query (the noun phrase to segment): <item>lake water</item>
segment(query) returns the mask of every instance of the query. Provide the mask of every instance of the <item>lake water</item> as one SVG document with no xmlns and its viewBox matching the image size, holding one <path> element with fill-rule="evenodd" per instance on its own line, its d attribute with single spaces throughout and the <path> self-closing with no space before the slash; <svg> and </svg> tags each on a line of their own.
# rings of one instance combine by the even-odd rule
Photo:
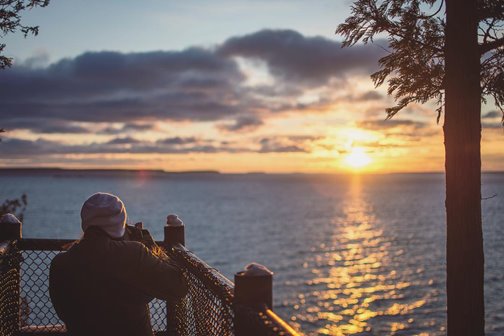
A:
<svg viewBox="0 0 504 336">
<path fill-rule="evenodd" d="M 180 175 L 161 178 L 140 174 L 128 177 L 53 176 L 0 176 L 0 199 L 28 194 L 28 203 L 23 230 L 24 237 L 55 238 L 76 238 L 80 236 L 80 207 L 87 196 L 99 190 L 118 194 L 126 204 L 130 222 L 143 221 L 158 240 L 162 240 L 163 224 L 168 213 L 177 213 L 186 223 L 186 246 L 230 278 L 246 264 L 254 260 L 267 266 L 275 273 L 274 302 L 276 312 L 308 335 L 444 335 L 446 319 L 444 177 L 440 174 L 409 174 L 354 176 L 276 175 Z M 483 215 L 486 262 L 486 325 L 488 336 L 504 335 L 504 174 L 488 174 L 483 177 L 483 197 L 497 195 L 483 202 Z"/>
</svg>

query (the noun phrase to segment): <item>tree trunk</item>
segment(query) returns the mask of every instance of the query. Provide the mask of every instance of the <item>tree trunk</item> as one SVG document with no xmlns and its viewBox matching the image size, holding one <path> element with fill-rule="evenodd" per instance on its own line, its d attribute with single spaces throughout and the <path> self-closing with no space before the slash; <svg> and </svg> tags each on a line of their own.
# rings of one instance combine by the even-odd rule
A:
<svg viewBox="0 0 504 336">
<path fill-rule="evenodd" d="M 481 167 L 480 144 L 481 139 L 480 64 L 477 36 L 477 22 L 476 0 L 447 0 L 446 4 L 445 95 L 445 121 L 444 125 L 445 147 L 447 238 L 447 328 L 449 336 L 475 336 L 484 335 L 484 264 L 481 207 Z"/>
</svg>

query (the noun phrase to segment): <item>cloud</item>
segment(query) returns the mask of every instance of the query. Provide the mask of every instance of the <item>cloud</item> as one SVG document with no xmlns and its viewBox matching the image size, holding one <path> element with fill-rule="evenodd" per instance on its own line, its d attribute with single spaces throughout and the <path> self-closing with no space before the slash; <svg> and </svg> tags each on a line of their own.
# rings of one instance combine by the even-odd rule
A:
<svg viewBox="0 0 504 336">
<path fill-rule="evenodd" d="M 132 137 L 118 137 L 120 138 L 115 138 L 107 142 L 106 144 L 111 145 L 119 145 L 132 144 L 136 144 L 141 143 L 141 141 Z"/>
<path fill-rule="evenodd" d="M 341 43 L 320 37 L 308 37 L 292 30 L 263 30 L 252 34 L 231 38 L 212 48 L 193 47 L 178 51 L 157 51 L 138 53 L 123 53 L 108 51 L 84 53 L 74 58 L 63 59 L 44 67 L 27 62 L 2 72 L 0 79 L 0 119 L 16 128 L 30 129 L 33 133 L 66 133 L 99 132 L 111 134 L 148 130 L 158 121 L 194 121 L 217 122 L 234 119 L 234 124 L 221 124 L 220 128 L 229 132 L 251 130 L 260 126 L 262 122 L 258 114 L 306 110 L 331 103 L 330 97 L 323 101 L 306 104 L 294 103 L 292 98 L 308 89 L 324 86 L 333 79 L 342 79 L 353 73 L 368 73 L 376 68 L 377 58 L 383 55 L 383 51 L 375 46 L 364 45 L 341 49 Z M 246 86 L 247 78 L 235 57 L 257 60 L 265 63 L 275 80 L 274 85 L 253 87 Z M 124 123 L 123 127 L 107 127 L 100 131 L 90 125 L 83 127 L 77 123 Z M 378 94 L 370 92 L 363 95 L 360 99 L 378 99 Z"/>
<path fill-rule="evenodd" d="M 385 54 L 378 46 L 366 45 L 358 45 L 351 48 L 341 48 L 341 43 L 321 37 L 306 37 L 293 30 L 271 30 L 267 29 L 255 33 L 243 36 L 230 38 L 220 46 L 217 53 L 227 56 L 236 56 L 254 59 L 265 62 L 271 74 L 277 78 L 285 81 L 306 82 L 317 85 L 326 84 L 331 78 L 336 77 L 340 78 L 351 73 L 362 73 L 367 75 L 377 69 L 377 60 Z"/>
<path fill-rule="evenodd" d="M 111 135 L 129 133 L 141 132 L 153 130 L 156 130 L 157 128 L 154 122 L 150 123 L 140 123 L 142 124 L 134 123 L 126 123 L 119 127 L 109 127 L 111 126 L 99 130 L 98 133 L 103 134 L 107 134 Z"/>
<path fill-rule="evenodd" d="M 418 121 L 408 120 L 384 119 L 378 120 L 371 120 L 361 121 L 357 122 L 357 126 L 361 128 L 372 130 L 380 130 L 396 128 L 402 127 L 406 127 L 416 129 L 416 130 L 425 128 L 429 126 L 427 123 Z"/>
<path fill-rule="evenodd" d="M 482 116 L 483 119 L 487 119 L 502 118 L 503 115 L 502 112 L 499 112 L 495 110 L 493 111 L 491 111 Z"/>
<path fill-rule="evenodd" d="M 163 51 L 125 54 L 116 52 L 89 52 L 72 59 L 63 59 L 45 68 L 33 68 L 21 65 L 3 72 L 0 81 L 0 112 L 2 119 L 30 119 L 41 118 L 63 122 L 125 122 L 129 123 L 140 120 L 217 120 L 243 111 L 238 102 L 240 93 L 236 86 L 244 79 L 235 61 L 220 57 L 211 50 L 199 48 L 191 48 L 181 51 Z"/>
<path fill-rule="evenodd" d="M 45 139 L 30 140 L 15 138 L 5 138 L 0 144 L 0 152 L 3 158 L 16 158 L 28 156 L 37 157 L 51 155 L 74 154 L 176 154 L 199 153 L 309 153 L 316 142 L 323 138 L 318 136 L 296 135 L 289 136 L 274 136 L 261 138 L 258 142 L 248 146 L 238 142 L 220 141 L 194 137 L 173 137 L 151 141 L 142 140 L 132 137 L 118 137 L 105 142 L 94 142 L 86 144 L 71 145 Z"/>
<path fill-rule="evenodd" d="M 291 136 L 289 137 L 271 137 L 263 138 L 259 141 L 260 145 L 259 153 L 308 153 L 309 151 L 305 143 L 313 140 L 313 137 L 295 136 Z"/>
<path fill-rule="evenodd" d="M 163 139 L 155 141 L 157 144 L 172 145 L 180 145 L 193 144 L 198 142 L 198 139 L 194 137 L 172 137 Z"/>
<path fill-rule="evenodd" d="M 254 130 L 263 125 L 263 121 L 255 116 L 240 116 L 231 124 L 222 124 L 218 125 L 218 128 L 224 131 L 233 132 L 241 132 L 250 131 Z"/>
<path fill-rule="evenodd" d="M 482 116 L 482 128 L 487 129 L 503 129 L 503 122 L 504 118 L 503 113 L 495 110 L 493 111 L 488 112 Z"/>
<path fill-rule="evenodd" d="M 360 128 L 367 130 L 380 132 L 385 139 L 392 140 L 416 142 L 421 140 L 427 138 L 439 135 L 441 132 L 441 127 L 436 127 L 431 123 L 421 121 L 392 119 L 380 119 L 378 120 L 372 120 L 358 121 L 356 125 Z M 391 145 L 388 142 L 387 146 Z M 365 146 L 369 146 L 366 143 Z"/>
<path fill-rule="evenodd" d="M 57 150 L 61 147 L 59 143 L 39 139 L 35 141 L 13 138 L 9 138 L 7 139 L 2 139 L 2 143 L 0 143 L 0 152 L 3 158 L 8 157 L 16 157 L 35 156 L 44 154 L 50 152 L 56 154 L 61 152 Z"/>
<path fill-rule="evenodd" d="M 128 137 L 116 138 L 104 143 L 94 143 L 82 145 L 69 145 L 43 139 L 31 140 L 12 138 L 5 138 L 0 144 L 0 152 L 3 158 L 11 157 L 39 156 L 61 154 L 162 154 L 176 154 L 199 153 L 226 153 L 253 152 L 253 149 L 225 144 L 211 144 L 204 140 L 200 141 L 168 144 L 162 141 L 158 142 L 141 141 L 137 139 Z"/>
<path fill-rule="evenodd" d="M 362 101 L 360 102 L 371 101 L 381 100 L 384 98 L 382 94 L 376 91 L 368 91 L 363 94 L 354 98 L 354 101 Z"/>
<path fill-rule="evenodd" d="M 500 122 L 483 122 L 482 124 L 482 128 L 487 129 L 504 129 L 503 127 L 504 127 L 502 123 Z"/>
<path fill-rule="evenodd" d="M 1 121 L 3 127 L 8 130 L 17 129 L 21 129 L 30 130 L 33 132 L 45 134 L 52 134 L 56 133 L 67 134 L 81 134 L 88 133 L 91 131 L 89 129 L 76 124 L 71 122 L 67 122 L 58 120 L 48 120 L 35 118 L 23 120 L 18 119 L 14 118 Z"/>
</svg>

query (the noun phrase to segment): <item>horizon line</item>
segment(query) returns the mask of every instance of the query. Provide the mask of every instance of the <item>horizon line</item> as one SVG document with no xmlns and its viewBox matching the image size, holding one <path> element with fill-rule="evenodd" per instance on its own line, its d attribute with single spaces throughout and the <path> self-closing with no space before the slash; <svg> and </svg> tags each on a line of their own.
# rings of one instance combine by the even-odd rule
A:
<svg viewBox="0 0 504 336">
<path fill-rule="evenodd" d="M 373 171 L 367 172 L 363 171 L 349 172 L 269 172 L 260 171 L 238 172 L 222 172 L 218 170 L 204 169 L 198 170 L 169 171 L 162 169 L 150 169 L 134 168 L 130 169 L 126 168 L 73 168 L 51 167 L 0 167 L 0 173 L 8 171 L 17 172 L 68 172 L 93 173 L 106 172 L 111 173 L 115 172 L 122 173 L 136 173 L 141 172 L 145 173 L 166 174 L 205 174 L 228 175 L 304 175 L 378 175 L 401 174 L 444 174 L 444 171 L 410 171 L 382 172 Z M 504 173 L 504 171 L 496 170 L 491 170 L 483 171 L 482 169 L 481 173 L 489 174 L 498 173 Z"/>
</svg>

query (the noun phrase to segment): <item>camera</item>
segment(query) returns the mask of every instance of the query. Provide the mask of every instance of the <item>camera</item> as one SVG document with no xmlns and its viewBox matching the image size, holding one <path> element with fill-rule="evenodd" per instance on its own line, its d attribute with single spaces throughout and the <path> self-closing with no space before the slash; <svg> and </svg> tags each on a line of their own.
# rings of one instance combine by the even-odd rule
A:
<svg viewBox="0 0 504 336">
<path fill-rule="evenodd" d="M 126 232 L 124 236 L 126 240 L 137 241 L 142 243 L 150 250 L 156 249 L 157 245 L 152 237 L 152 236 L 148 230 L 143 228 L 143 222 L 139 222 L 133 225 L 126 225 Z"/>
</svg>

